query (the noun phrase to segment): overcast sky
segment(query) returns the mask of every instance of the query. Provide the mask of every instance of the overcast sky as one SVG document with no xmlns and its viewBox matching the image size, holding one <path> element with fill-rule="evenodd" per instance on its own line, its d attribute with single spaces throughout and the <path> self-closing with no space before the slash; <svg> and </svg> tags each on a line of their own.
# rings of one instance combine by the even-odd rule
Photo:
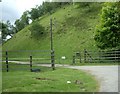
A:
<svg viewBox="0 0 120 94">
<path fill-rule="evenodd" d="M 0 21 L 1 20 L 5 21 L 10 20 L 11 23 L 13 24 L 14 23 L 16 19 L 20 18 L 23 12 L 27 10 L 29 10 L 37 5 L 43 4 L 41 3 L 46 0 L 2 0 L 2 2 L 0 2 L 0 16 L 1 16 L 2 14 L 2 18 L 0 17 Z"/>
</svg>

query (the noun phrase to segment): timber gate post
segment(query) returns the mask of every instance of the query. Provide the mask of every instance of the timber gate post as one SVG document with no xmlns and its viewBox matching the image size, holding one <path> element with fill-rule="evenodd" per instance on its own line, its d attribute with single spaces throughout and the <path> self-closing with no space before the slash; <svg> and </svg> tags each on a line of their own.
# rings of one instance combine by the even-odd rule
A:
<svg viewBox="0 0 120 94">
<path fill-rule="evenodd" d="M 6 63 L 7 73 L 9 70 L 8 59 L 8 51 L 6 51 Z"/>
</svg>

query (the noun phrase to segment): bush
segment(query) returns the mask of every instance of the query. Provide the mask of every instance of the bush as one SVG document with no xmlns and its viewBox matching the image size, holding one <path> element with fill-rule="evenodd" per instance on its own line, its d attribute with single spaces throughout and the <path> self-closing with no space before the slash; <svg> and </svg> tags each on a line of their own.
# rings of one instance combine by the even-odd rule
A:
<svg viewBox="0 0 120 94">
<path fill-rule="evenodd" d="M 29 29 L 31 32 L 31 36 L 36 37 L 38 37 L 42 35 L 45 30 L 45 28 L 37 22 L 36 23 L 35 21 Z"/>
<path fill-rule="evenodd" d="M 98 47 L 102 49 L 112 48 L 116 48 L 118 47 L 119 49 L 120 45 L 120 35 L 119 37 L 120 33 L 120 17 L 119 19 L 120 15 L 119 9 L 120 5 L 120 2 L 119 4 L 114 2 L 115 3 L 108 2 L 106 3 L 104 3 L 104 5 L 102 9 L 100 17 L 101 17 L 100 21 L 100 25 L 96 28 L 96 34 L 94 38 Z"/>
</svg>

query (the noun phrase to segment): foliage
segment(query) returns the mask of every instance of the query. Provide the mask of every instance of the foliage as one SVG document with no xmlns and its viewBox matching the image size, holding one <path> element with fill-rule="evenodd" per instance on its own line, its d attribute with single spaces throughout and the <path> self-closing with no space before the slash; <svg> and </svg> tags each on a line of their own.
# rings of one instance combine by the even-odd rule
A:
<svg viewBox="0 0 120 94">
<path fill-rule="evenodd" d="M 90 2 L 79 2 L 79 6 L 82 7 L 86 7 L 90 5 Z"/>
<path fill-rule="evenodd" d="M 74 2 L 74 5 L 79 5 L 76 7 L 80 8 L 84 8 L 88 7 L 88 9 L 92 6 L 90 5 L 97 4 L 96 2 Z M 94 10 L 93 8 L 92 10 Z"/>
<path fill-rule="evenodd" d="M 29 11 L 25 11 L 21 17 L 21 21 L 24 25 L 24 27 L 28 25 L 29 25 Z"/>
<path fill-rule="evenodd" d="M 110 48 L 114 48 L 120 46 L 120 35 L 119 37 L 120 33 L 120 12 L 119 10 L 120 4 L 114 3 L 105 3 L 102 9 L 101 18 L 100 26 L 97 27 L 96 31 L 95 40 L 97 44 L 98 47 L 102 49 Z"/>
<path fill-rule="evenodd" d="M 43 4 L 39 6 L 36 6 L 36 8 L 32 8 L 32 9 L 29 13 L 30 16 L 32 20 L 33 21 L 38 18 L 48 13 L 50 13 L 50 14 L 54 12 L 56 9 L 57 8 L 66 4 L 68 3 L 65 2 L 43 2 Z"/>
<path fill-rule="evenodd" d="M 40 16 L 39 14 L 39 10 L 36 8 L 32 8 L 32 9 L 29 13 L 32 20 L 34 20 Z"/>
<path fill-rule="evenodd" d="M 2 32 L 2 38 L 5 39 L 8 34 L 8 28 L 7 24 L 0 22 L 1 26 L 0 28 Z"/>
<path fill-rule="evenodd" d="M 38 37 L 42 35 L 45 30 L 44 27 L 37 22 L 34 22 L 30 28 L 29 29 L 31 32 L 31 36 L 36 37 Z"/>
<path fill-rule="evenodd" d="M 16 31 L 20 31 L 23 27 L 22 24 L 21 24 L 19 19 L 18 18 L 15 22 Z"/>
<path fill-rule="evenodd" d="M 15 22 L 16 32 L 20 31 L 21 30 L 26 26 L 29 24 L 29 11 L 25 11 L 21 17 L 21 18 L 16 20 Z"/>
<path fill-rule="evenodd" d="M 8 35 L 12 37 L 15 31 L 15 27 L 12 25 L 11 25 L 10 21 L 5 22 L 7 23 L 3 22 L 0 22 L 0 29 L 2 32 L 2 41 L 3 43 L 6 39 L 6 38 Z"/>
</svg>

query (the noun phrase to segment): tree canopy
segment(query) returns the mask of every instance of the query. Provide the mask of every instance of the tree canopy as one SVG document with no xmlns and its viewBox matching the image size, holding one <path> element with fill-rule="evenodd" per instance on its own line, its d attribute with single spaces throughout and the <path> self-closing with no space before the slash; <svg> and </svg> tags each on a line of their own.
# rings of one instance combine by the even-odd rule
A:
<svg viewBox="0 0 120 94">
<path fill-rule="evenodd" d="M 98 47 L 102 49 L 112 48 L 116 48 L 120 47 L 120 2 L 118 3 L 119 2 L 115 3 L 116 2 L 112 3 L 105 3 L 102 9 L 100 16 L 101 17 L 100 21 L 100 25 L 97 27 L 96 31 L 95 40 L 97 44 Z"/>
<path fill-rule="evenodd" d="M 14 24 L 15 24 L 16 29 L 16 33 L 17 32 L 21 30 L 26 26 L 29 24 L 29 11 L 25 11 L 21 17 L 21 18 L 16 20 Z"/>
<path fill-rule="evenodd" d="M 8 35 L 10 36 L 14 36 L 13 35 L 15 31 L 15 27 L 12 25 L 11 25 L 10 21 L 5 22 L 7 23 L 3 22 L 0 22 L 0 29 L 2 32 L 2 41 L 3 43 Z"/>
</svg>

